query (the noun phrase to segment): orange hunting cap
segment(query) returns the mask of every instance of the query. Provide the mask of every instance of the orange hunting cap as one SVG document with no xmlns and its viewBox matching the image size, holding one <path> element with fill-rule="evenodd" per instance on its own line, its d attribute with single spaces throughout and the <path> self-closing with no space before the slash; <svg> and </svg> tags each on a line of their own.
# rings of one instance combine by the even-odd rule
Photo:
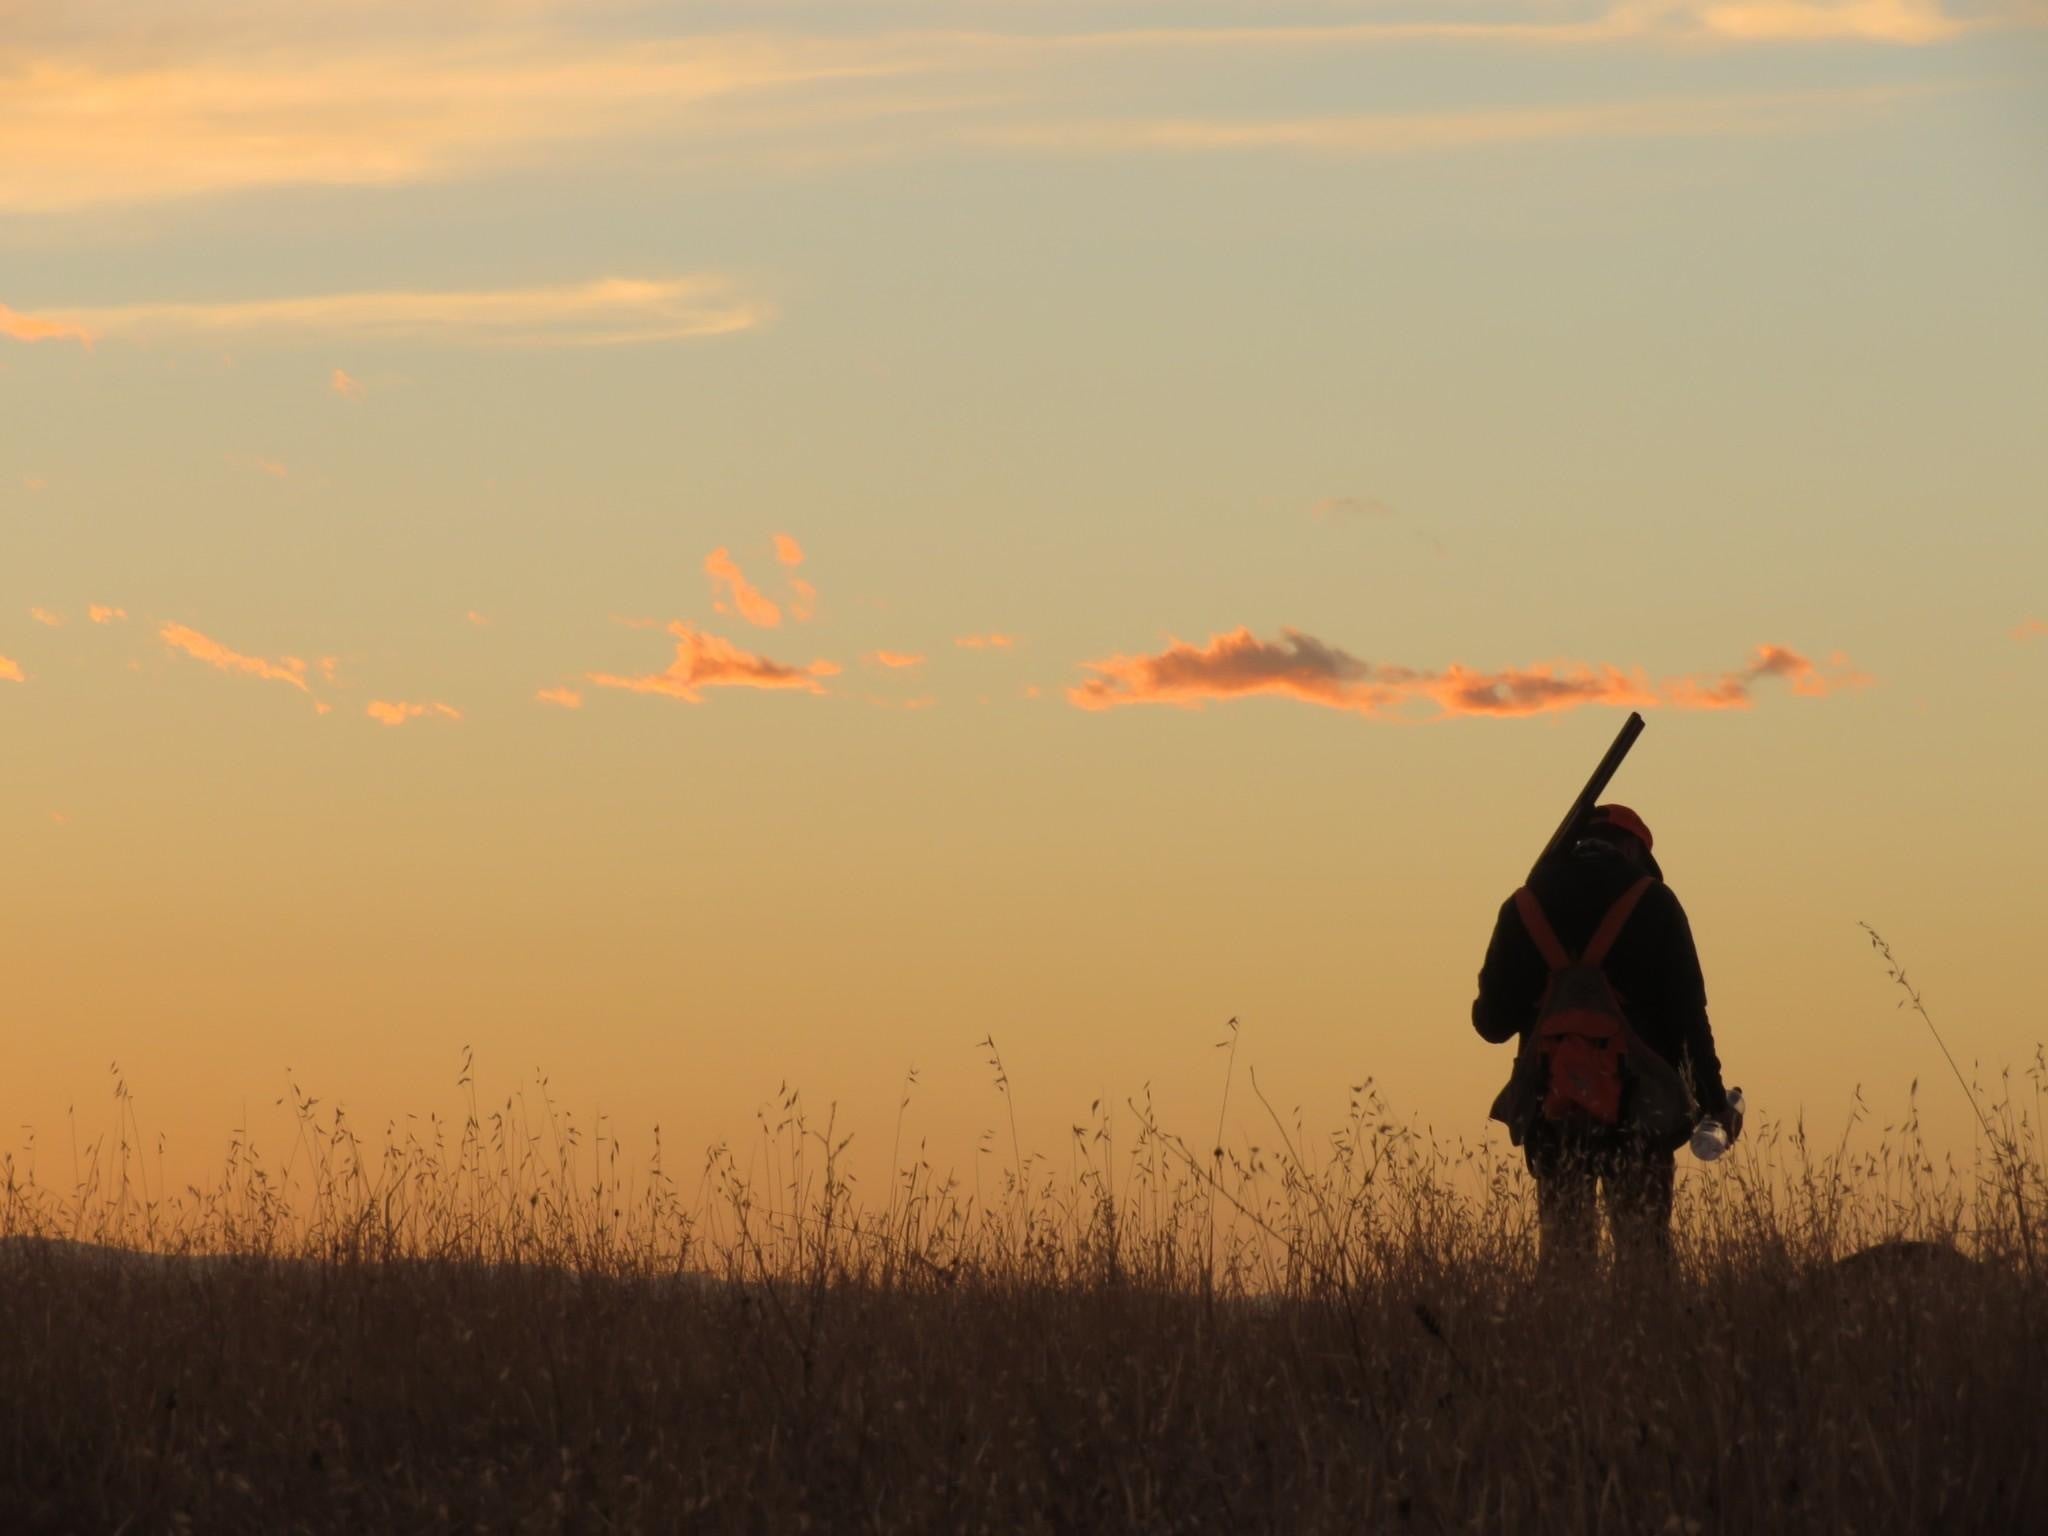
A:
<svg viewBox="0 0 2048 1536">
<path fill-rule="evenodd" d="M 1645 851 L 1654 850 L 1653 837 L 1647 825 L 1637 813 L 1627 806 L 1609 803 L 1598 806 L 1590 817 L 1593 824 L 1611 826 L 1632 836 L 1642 844 Z"/>
</svg>

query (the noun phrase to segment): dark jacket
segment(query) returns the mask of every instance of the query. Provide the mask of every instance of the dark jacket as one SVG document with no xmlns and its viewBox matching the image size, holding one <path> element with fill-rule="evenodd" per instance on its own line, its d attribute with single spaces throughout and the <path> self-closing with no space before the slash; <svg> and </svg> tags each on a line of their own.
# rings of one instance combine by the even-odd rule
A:
<svg viewBox="0 0 2048 1536">
<path fill-rule="evenodd" d="M 1689 1078 L 1703 1114 L 1724 1117 L 1728 1102 L 1707 1016 L 1704 982 L 1689 924 L 1679 900 L 1660 879 L 1646 891 L 1607 958 L 1606 972 L 1641 1040 Z M 1608 909 L 1643 872 L 1607 843 L 1590 839 L 1577 844 L 1566 857 L 1550 859 L 1533 877 L 1530 885 L 1565 951 L 1580 954 Z M 1511 897 L 1501 908 L 1482 968 L 1472 1014 L 1474 1028 L 1487 1042 L 1500 1043 L 1523 1036 L 1534 1024 L 1549 972 Z"/>
</svg>

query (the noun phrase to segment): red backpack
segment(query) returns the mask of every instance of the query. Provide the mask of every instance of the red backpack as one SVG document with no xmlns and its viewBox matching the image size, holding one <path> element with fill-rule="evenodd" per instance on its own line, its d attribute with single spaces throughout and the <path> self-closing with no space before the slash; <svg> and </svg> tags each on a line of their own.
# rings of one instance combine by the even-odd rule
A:
<svg viewBox="0 0 2048 1536">
<path fill-rule="evenodd" d="M 1603 971 L 1607 956 L 1653 879 L 1646 877 L 1636 882 L 1609 908 L 1584 951 L 1575 959 L 1565 952 L 1534 894 L 1525 886 L 1513 898 L 1524 927 L 1551 970 L 1534 1025 L 1522 1048 L 1543 1060 L 1546 1086 L 1540 1112 L 1550 1120 L 1581 1120 L 1612 1128 L 1621 1121 L 1625 1063 L 1632 1037 L 1622 1000 Z"/>
</svg>

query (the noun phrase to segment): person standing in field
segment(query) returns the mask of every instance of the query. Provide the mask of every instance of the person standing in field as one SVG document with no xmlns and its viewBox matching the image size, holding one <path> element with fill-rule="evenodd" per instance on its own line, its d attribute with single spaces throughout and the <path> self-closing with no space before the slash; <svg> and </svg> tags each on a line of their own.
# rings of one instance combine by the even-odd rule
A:
<svg viewBox="0 0 2048 1536">
<path fill-rule="evenodd" d="M 1675 1153 L 1702 1114 L 1739 1131 L 1715 1052 L 1700 963 L 1685 911 L 1663 879 L 1647 824 L 1625 805 L 1598 806 L 1580 838 L 1560 856 L 1548 858 L 1501 908 L 1481 971 L 1471 1021 L 1488 1043 L 1521 1042 L 1514 1075 L 1494 1105 L 1494 1117 L 1507 1122 L 1538 1186 L 1541 1262 L 1591 1254 L 1597 1237 L 1596 1188 L 1603 1194 L 1618 1256 L 1669 1259 Z"/>
</svg>

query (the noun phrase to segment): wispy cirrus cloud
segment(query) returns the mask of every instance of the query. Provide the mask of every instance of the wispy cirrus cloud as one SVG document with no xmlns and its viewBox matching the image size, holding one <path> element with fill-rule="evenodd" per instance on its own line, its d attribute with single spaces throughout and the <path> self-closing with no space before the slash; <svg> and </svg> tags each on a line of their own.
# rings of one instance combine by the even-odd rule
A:
<svg viewBox="0 0 2048 1536">
<path fill-rule="evenodd" d="M 204 302 L 146 302 L 53 311 L 26 319 L 101 340 L 144 343 L 290 343 L 343 336 L 358 343 L 403 341 L 448 346 L 530 348 L 602 347 L 678 341 L 741 332 L 766 323 L 772 312 L 767 303 L 741 295 L 729 280 L 712 274 L 653 278 L 611 278 L 549 286 L 470 291 L 382 290 Z M 346 395 L 361 388 L 339 369 L 329 386 Z"/>
<path fill-rule="evenodd" d="M 1015 648 L 1018 642 L 1015 636 L 998 632 L 960 635 L 953 641 L 957 648 L 972 650 L 998 650 L 1007 651 Z"/>
<path fill-rule="evenodd" d="M 132 16 L 85 0 L 15 0 L 0 58 L 0 207 L 34 213 L 289 186 L 391 186 L 614 155 L 623 143 L 668 141 L 694 161 L 794 163 L 1058 142 L 1057 118 L 1005 137 L 1018 118 L 1133 99 L 1136 84 L 1155 94 L 1184 58 L 1199 81 L 1218 55 L 1256 63 L 1405 47 L 1539 50 L 1842 45 L 1935 46 L 1978 31 L 2039 21 L 2027 0 L 1982 0 L 1963 17 L 1936 0 L 1618 0 L 1529 6 L 1490 0 L 1440 0 L 1415 17 L 1335 12 L 1332 22 L 1270 21 L 1268 7 L 1208 8 L 1201 23 L 1156 16 L 1131 26 L 1129 8 L 1082 3 L 1018 11 L 1011 30 L 972 30 L 948 10 L 938 25 L 907 25 L 900 13 L 815 27 L 680 35 L 661 7 L 619 8 L 602 27 L 581 26 L 571 7 L 468 8 L 455 24 L 444 7 L 294 5 L 292 27 L 263 23 L 259 7 L 187 6 L 139 46 Z M 1084 126 L 1077 137 L 1110 149 L 1140 146 Z M 1639 131 L 1640 123 L 1607 120 L 1584 128 Z"/>
<path fill-rule="evenodd" d="M 824 694 L 823 679 L 838 675 L 840 668 L 830 661 L 818 660 L 806 666 L 786 665 L 745 651 L 725 639 L 699 630 L 680 620 L 666 626 L 676 641 L 675 657 L 667 669 L 642 676 L 589 673 L 586 680 L 596 687 L 667 696 L 691 703 L 700 703 L 705 688 L 736 687 Z"/>
<path fill-rule="evenodd" d="M 1103 117 L 1008 123 L 974 131 L 973 138 L 990 146 L 1073 154 L 1289 153 L 1335 157 L 1401 155 L 1507 145 L 1588 140 L 1749 136 L 1807 130 L 1854 115 L 1878 113 L 1927 92 L 1923 89 L 1887 86 L 1769 94 L 1651 98 L 1538 107 L 1475 107 L 1451 111 L 1335 114 L 1311 117 Z"/>
<path fill-rule="evenodd" d="M 88 605 L 87 614 L 91 623 L 103 626 L 127 620 L 128 616 L 126 609 L 117 606 L 96 603 Z"/>
<path fill-rule="evenodd" d="M 0 681 L 22 683 L 26 681 L 26 674 L 18 662 L 4 655 L 0 655 Z"/>
<path fill-rule="evenodd" d="M 36 606 L 29 609 L 30 617 L 37 623 L 46 627 L 61 627 L 65 621 L 62 615 L 44 607 Z"/>
<path fill-rule="evenodd" d="M 368 186 L 416 183 L 535 162 L 551 152 L 678 129 L 714 135 L 724 121 L 714 110 L 812 87 L 814 92 L 916 70 L 933 47 L 844 36 L 581 34 L 566 26 L 509 25 L 507 16 L 473 18 L 467 37 L 426 36 L 389 15 L 325 37 L 313 25 L 248 43 L 247 17 L 209 27 L 201 17 L 161 29 L 147 50 L 134 46 L 132 17 L 102 18 L 100 27 L 53 28 L 0 46 L 10 83 L 0 98 L 0 207 L 47 211 L 293 185 Z"/>
<path fill-rule="evenodd" d="M 922 654 L 879 649 L 868 653 L 864 659 L 871 665 L 889 670 L 907 670 L 922 666 L 928 658 Z"/>
<path fill-rule="evenodd" d="M 463 717 L 459 709 L 439 701 L 420 702 L 373 700 L 366 705 L 365 714 L 385 727 L 396 728 L 416 719 L 438 718 L 458 721 Z"/>
<path fill-rule="evenodd" d="M 712 587 L 715 611 L 722 613 L 736 612 L 748 623 L 761 628 L 776 628 L 782 624 L 781 607 L 750 583 L 726 547 L 720 546 L 706 557 L 704 569 Z"/>
<path fill-rule="evenodd" d="M 1113 656 L 1084 665 L 1093 676 L 1067 690 L 1071 703 L 1093 711 L 1147 703 L 1199 708 L 1211 701 L 1270 695 L 1369 716 L 1391 716 L 1420 706 L 1438 716 L 1521 717 L 1591 706 L 1697 709 L 1747 708 L 1758 682 L 1780 678 L 1802 696 L 1815 697 L 1869 682 L 1838 655 L 1826 671 L 1798 653 L 1776 646 L 1760 646 L 1746 666 L 1727 673 L 1652 681 L 1643 668 L 1572 663 L 1486 671 L 1455 665 L 1434 671 L 1371 663 L 1299 631 L 1287 630 L 1270 642 L 1241 627 L 1198 646 L 1176 640 L 1155 654 Z"/>
<path fill-rule="evenodd" d="M 2021 641 L 2048 637 L 2048 621 L 2030 617 L 2023 620 L 2012 629 L 2011 636 L 2014 640 Z"/>
<path fill-rule="evenodd" d="M 241 653 L 198 631 L 182 624 L 166 621 L 159 627 L 158 636 L 165 645 L 225 672 L 281 683 L 308 694 L 307 665 L 303 659 L 289 656 L 273 660 Z"/>
<path fill-rule="evenodd" d="M 534 696 L 537 702 L 569 710 L 576 710 L 582 708 L 584 700 L 581 692 L 574 688 L 566 686 L 538 689 Z"/>
<path fill-rule="evenodd" d="M 364 398 L 367 393 L 366 387 L 358 380 L 344 369 L 336 367 L 330 375 L 329 386 L 332 392 L 346 399 L 357 400 Z"/>
</svg>

